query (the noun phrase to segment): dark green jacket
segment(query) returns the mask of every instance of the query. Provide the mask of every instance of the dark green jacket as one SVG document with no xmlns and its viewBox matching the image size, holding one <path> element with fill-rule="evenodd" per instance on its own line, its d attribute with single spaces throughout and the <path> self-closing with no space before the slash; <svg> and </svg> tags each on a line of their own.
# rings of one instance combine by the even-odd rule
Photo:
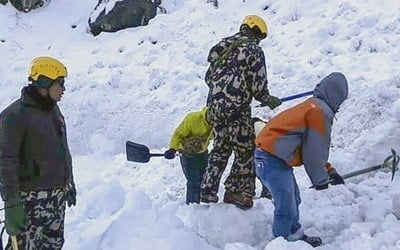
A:
<svg viewBox="0 0 400 250">
<path fill-rule="evenodd" d="M 72 181 L 72 161 L 67 142 L 65 121 L 59 109 L 56 104 L 46 108 L 28 91 L 29 87 L 25 87 L 22 91 L 22 96 L 0 113 L 0 187 L 3 200 L 6 200 L 13 195 L 17 194 L 19 190 L 29 191 L 34 190 L 46 190 L 65 186 L 68 182 Z"/>
</svg>

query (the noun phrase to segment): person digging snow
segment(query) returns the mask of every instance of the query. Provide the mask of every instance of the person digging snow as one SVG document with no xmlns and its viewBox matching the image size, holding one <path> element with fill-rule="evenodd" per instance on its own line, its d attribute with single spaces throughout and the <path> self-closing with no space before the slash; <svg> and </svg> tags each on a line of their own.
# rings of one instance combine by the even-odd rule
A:
<svg viewBox="0 0 400 250">
<path fill-rule="evenodd" d="M 331 134 L 331 128 L 334 116 L 342 103 L 348 96 L 348 85 L 345 76 L 341 73 L 334 72 L 322 79 L 315 89 L 312 97 L 297 105 L 280 113 L 269 121 L 256 138 L 255 163 L 257 175 L 266 187 L 271 191 L 275 206 L 273 224 L 273 235 L 277 237 L 281 236 L 290 241 L 302 240 L 315 247 L 323 244 L 320 237 L 310 237 L 304 234 L 299 219 L 300 194 L 293 171 L 292 166 L 304 165 L 307 174 L 316 190 L 322 190 L 328 188 L 328 184 L 344 184 L 343 179 L 328 162 Z"/>
<path fill-rule="evenodd" d="M 173 159 L 177 151 L 181 151 L 180 160 L 183 172 L 187 180 L 186 187 L 187 185 L 186 196 L 186 204 L 195 203 L 200 203 L 200 186 L 202 178 L 208 162 L 208 146 L 212 137 L 212 128 L 206 118 L 208 110 L 208 108 L 204 107 L 199 111 L 188 113 L 175 130 L 170 141 L 170 147 L 164 154 L 166 159 Z"/>
</svg>

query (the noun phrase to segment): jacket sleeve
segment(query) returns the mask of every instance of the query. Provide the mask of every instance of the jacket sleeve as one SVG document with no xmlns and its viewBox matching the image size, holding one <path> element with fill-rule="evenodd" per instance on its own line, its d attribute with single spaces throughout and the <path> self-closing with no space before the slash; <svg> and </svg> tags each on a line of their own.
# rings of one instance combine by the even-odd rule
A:
<svg viewBox="0 0 400 250">
<path fill-rule="evenodd" d="M 0 117 L 0 182 L 1 192 L 3 200 L 7 200 L 12 196 L 17 194 L 19 190 L 18 169 L 20 162 L 20 156 L 21 146 L 23 142 L 24 135 L 24 131 L 23 127 L 22 122 L 19 116 L 11 113 L 12 114 L 5 114 Z"/>
<path fill-rule="evenodd" d="M 182 147 L 184 140 L 191 134 L 190 123 L 190 117 L 188 114 L 175 130 L 170 141 L 170 148 L 177 150 L 180 150 Z"/>
<path fill-rule="evenodd" d="M 63 125 L 62 126 L 63 140 L 62 145 L 63 143 L 63 150 L 65 153 L 65 157 L 67 164 L 68 168 L 67 166 L 68 173 L 67 174 L 68 181 L 66 182 L 70 182 L 74 184 L 74 179 L 72 163 L 72 157 L 69 149 L 67 137 L 67 129 L 64 116 L 63 115 L 58 105 L 55 106 L 55 111 L 57 115 L 62 121 Z"/>
<path fill-rule="evenodd" d="M 263 103 L 267 103 L 270 97 L 268 86 L 267 72 L 266 68 L 265 57 L 261 47 L 258 46 L 257 48 L 251 48 L 250 51 L 251 55 L 249 57 L 248 64 L 249 68 L 247 72 L 246 80 L 251 87 L 252 94 L 256 100 Z"/>
<path fill-rule="evenodd" d="M 307 128 L 307 133 L 304 134 L 302 150 L 303 162 L 307 173 L 313 185 L 323 185 L 328 184 L 329 176 L 325 167 L 329 157 L 329 152 L 331 137 L 331 133 L 332 119 L 325 114 L 319 109 L 311 109 L 306 116 L 308 129 Z"/>
</svg>

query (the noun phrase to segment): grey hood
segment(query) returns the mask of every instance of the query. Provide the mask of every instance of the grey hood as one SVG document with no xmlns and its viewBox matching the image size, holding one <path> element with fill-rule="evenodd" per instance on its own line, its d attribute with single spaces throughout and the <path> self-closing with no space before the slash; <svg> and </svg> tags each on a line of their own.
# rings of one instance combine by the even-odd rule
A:
<svg viewBox="0 0 400 250">
<path fill-rule="evenodd" d="M 348 96 L 348 85 L 347 81 L 345 77 L 342 73 L 337 72 L 333 72 L 321 80 L 314 90 L 313 96 L 322 100 L 327 103 L 333 112 L 336 113 L 343 102 Z"/>
</svg>

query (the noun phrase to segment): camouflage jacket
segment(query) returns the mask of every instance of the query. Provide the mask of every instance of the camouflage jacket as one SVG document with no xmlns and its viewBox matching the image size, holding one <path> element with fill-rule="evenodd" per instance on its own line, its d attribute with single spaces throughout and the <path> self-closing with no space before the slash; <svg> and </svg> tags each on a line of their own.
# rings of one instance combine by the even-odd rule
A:
<svg viewBox="0 0 400 250">
<path fill-rule="evenodd" d="M 220 114 L 220 119 L 228 119 L 234 113 L 240 112 L 244 109 L 250 109 L 250 104 L 253 97 L 258 101 L 266 103 L 270 97 L 267 86 L 268 82 L 265 61 L 265 57 L 261 47 L 255 42 L 251 40 L 240 32 L 232 36 L 225 38 L 217 44 L 210 50 L 208 58 L 210 65 L 206 73 L 205 80 L 209 88 L 207 100 L 207 106 L 211 108 L 211 113 L 217 116 Z"/>
<path fill-rule="evenodd" d="M 65 121 L 57 105 L 52 106 L 48 109 L 44 109 L 42 105 L 37 100 L 27 93 L 27 86 L 22 91 L 22 97 L 14 102 L 1 112 L 0 117 L 0 181 L 1 193 L 3 200 L 6 200 L 19 191 L 47 190 L 59 187 L 63 188 L 67 183 L 72 181 L 72 162 L 70 153 L 67 142 Z"/>
</svg>

